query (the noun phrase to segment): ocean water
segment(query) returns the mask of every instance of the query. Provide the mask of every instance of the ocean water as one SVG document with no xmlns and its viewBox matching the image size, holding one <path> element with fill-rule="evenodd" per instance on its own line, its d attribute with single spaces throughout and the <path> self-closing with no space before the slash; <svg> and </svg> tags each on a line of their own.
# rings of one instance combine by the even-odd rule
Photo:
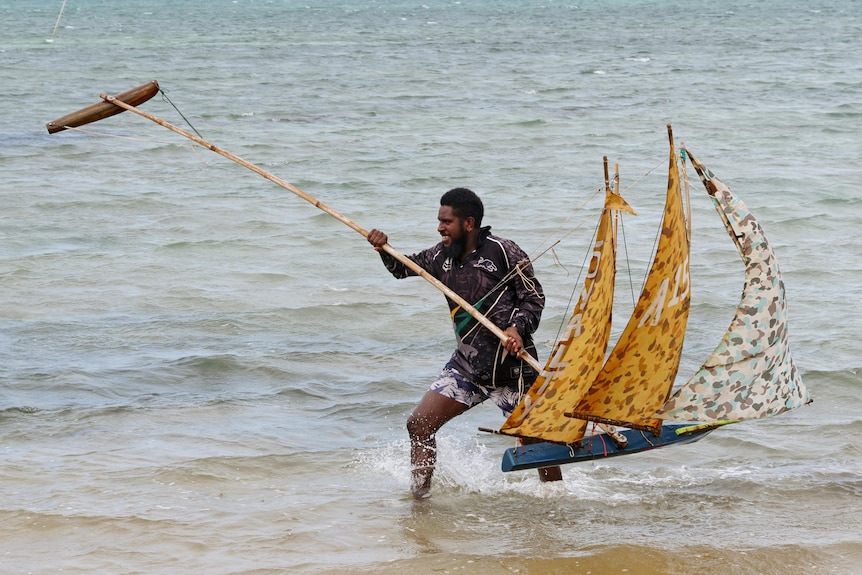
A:
<svg viewBox="0 0 862 575">
<path fill-rule="evenodd" d="M 0 573 L 267 573 L 853 574 L 862 572 L 862 405 L 859 401 L 862 186 L 862 16 L 853 0 L 685 2 L 659 0 L 378 2 L 368 1 L 143 0 L 139 2 L 0 0 L 0 174 Z M 431 499 L 416 505 L 408 495 L 408 448 L 404 421 L 451 351 L 453 340 L 442 295 L 420 279 L 395 281 L 359 234 L 273 183 L 130 112 L 50 136 L 44 123 L 155 78 L 171 101 L 157 97 L 141 107 L 290 182 L 364 227 L 386 230 L 394 247 L 408 254 L 435 243 L 437 200 L 449 187 L 470 186 L 485 199 L 487 223 L 532 254 L 549 300 L 539 335 L 543 359 L 566 317 L 598 209 L 603 155 L 619 165 L 624 193 L 640 215 L 624 225 L 628 270 L 619 274 L 637 290 L 653 244 L 665 187 L 666 126 L 748 203 L 775 247 L 787 285 L 793 353 L 815 403 L 782 417 L 721 428 L 696 444 L 564 468 L 564 482 L 542 486 L 533 472 L 501 473 L 500 456 L 514 441 L 476 431 L 503 422 L 495 407 L 481 406 L 450 423 L 439 433 L 440 461 Z M 693 308 L 681 374 L 692 373 L 720 339 L 741 293 L 742 265 L 698 181 L 693 181 Z"/>
</svg>

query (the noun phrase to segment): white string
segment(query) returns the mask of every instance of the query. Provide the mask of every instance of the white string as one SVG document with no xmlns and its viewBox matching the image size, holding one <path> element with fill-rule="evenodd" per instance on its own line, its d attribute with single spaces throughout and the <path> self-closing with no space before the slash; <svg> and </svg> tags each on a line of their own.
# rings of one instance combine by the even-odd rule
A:
<svg viewBox="0 0 862 575">
<path fill-rule="evenodd" d="M 171 142 L 149 138 L 144 138 L 111 134 L 74 127 L 64 126 L 64 129 L 70 130 L 96 136 L 97 136 L 143 142 L 177 146 L 183 148 L 187 148 L 193 151 L 201 160 L 204 164 L 210 164 L 199 151 L 198 147 L 193 144 Z"/>
</svg>

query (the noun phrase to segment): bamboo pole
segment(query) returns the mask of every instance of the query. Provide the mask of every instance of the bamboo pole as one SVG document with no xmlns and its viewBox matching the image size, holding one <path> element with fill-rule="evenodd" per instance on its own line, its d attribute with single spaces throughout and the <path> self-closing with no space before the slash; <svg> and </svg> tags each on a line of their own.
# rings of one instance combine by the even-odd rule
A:
<svg viewBox="0 0 862 575">
<path fill-rule="evenodd" d="M 115 97 L 103 93 L 99 96 L 105 101 L 125 109 L 154 122 L 252 171 L 296 195 L 349 227 L 367 238 L 368 231 L 352 220 L 304 191 L 267 171 L 193 134 L 123 101 Z M 431 284 L 466 311 L 503 342 L 507 341 L 509 336 L 500 328 L 459 295 L 400 252 L 387 243 L 381 249 L 396 259 Z M 539 373 L 543 370 L 537 360 L 522 349 L 517 356 Z"/>
</svg>

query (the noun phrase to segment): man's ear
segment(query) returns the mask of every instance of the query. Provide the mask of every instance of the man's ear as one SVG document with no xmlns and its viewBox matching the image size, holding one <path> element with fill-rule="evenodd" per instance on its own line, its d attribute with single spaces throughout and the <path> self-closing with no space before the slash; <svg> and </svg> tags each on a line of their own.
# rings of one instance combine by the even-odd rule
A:
<svg viewBox="0 0 862 575">
<path fill-rule="evenodd" d="M 466 230 L 470 233 L 475 227 L 475 218 L 471 216 L 468 216 L 464 221 Z"/>
</svg>

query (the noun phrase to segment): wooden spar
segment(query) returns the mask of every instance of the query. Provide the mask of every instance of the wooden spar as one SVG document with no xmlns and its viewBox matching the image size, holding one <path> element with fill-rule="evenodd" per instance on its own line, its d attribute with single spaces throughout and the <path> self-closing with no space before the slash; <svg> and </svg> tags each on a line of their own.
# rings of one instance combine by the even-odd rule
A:
<svg viewBox="0 0 862 575">
<path fill-rule="evenodd" d="M 52 32 L 52 36 L 55 36 L 66 5 L 67 1 L 65 0 L 64 0 L 61 6 L 61 8 L 56 22 L 54 28 Z"/>
<path fill-rule="evenodd" d="M 47 123 L 46 125 L 49 135 L 69 128 L 83 125 L 103 119 L 124 112 L 123 108 L 107 101 L 104 97 L 102 102 L 90 106 Z M 114 99 L 133 106 L 137 106 L 151 99 L 159 91 L 159 84 L 155 79 L 147 83 L 117 95 Z"/>
<path fill-rule="evenodd" d="M 99 94 L 107 106 L 116 107 L 130 111 L 156 123 L 228 159 L 237 163 L 298 196 L 367 238 L 368 232 L 358 224 L 302 190 L 254 164 L 212 144 L 193 134 L 173 125 L 122 100 L 122 94 L 116 97 L 105 94 Z M 506 333 L 465 300 L 414 262 L 387 243 L 381 249 L 398 260 L 418 275 L 430 283 L 450 299 L 460 306 L 503 342 L 508 340 Z M 77 125 L 95 121 L 114 114 L 101 115 L 90 107 L 68 116 L 82 119 Z M 525 351 L 521 350 L 518 356 L 538 373 L 542 372 L 542 365 Z"/>
<path fill-rule="evenodd" d="M 605 189 L 610 190 L 609 176 L 608 165 L 608 157 L 603 155 L 603 165 L 604 171 Z"/>
</svg>

